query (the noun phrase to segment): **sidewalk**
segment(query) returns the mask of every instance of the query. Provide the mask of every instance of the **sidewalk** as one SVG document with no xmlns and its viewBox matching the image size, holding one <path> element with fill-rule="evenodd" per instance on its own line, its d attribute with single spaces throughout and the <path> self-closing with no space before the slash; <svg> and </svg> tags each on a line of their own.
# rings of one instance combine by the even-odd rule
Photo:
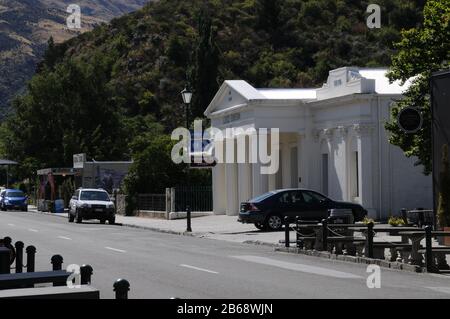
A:
<svg viewBox="0 0 450 319">
<path fill-rule="evenodd" d="M 220 240 L 242 243 L 250 243 L 274 246 L 284 246 L 278 242 L 284 238 L 284 231 L 272 232 L 264 232 L 259 230 L 252 224 L 242 224 L 237 221 L 237 216 L 213 215 L 192 218 L 191 223 L 192 233 L 186 233 L 186 219 L 169 220 L 116 215 L 116 223 L 123 226 L 139 228 L 168 233 Z M 375 238 L 375 241 L 394 241 L 399 239 L 396 237 L 388 236 L 384 234 Z M 62 214 L 42 213 L 55 216 L 67 218 L 67 213 Z M 295 237 L 295 231 L 290 231 L 290 237 L 293 241 Z M 30 212 L 37 212 L 36 208 L 30 206 Z"/>
</svg>

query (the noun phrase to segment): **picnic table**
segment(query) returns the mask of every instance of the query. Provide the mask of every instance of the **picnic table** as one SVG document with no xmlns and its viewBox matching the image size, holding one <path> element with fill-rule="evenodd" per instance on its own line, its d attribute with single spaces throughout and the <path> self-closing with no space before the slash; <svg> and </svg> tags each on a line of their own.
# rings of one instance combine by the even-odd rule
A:
<svg viewBox="0 0 450 319">
<path fill-rule="evenodd" d="M 373 233 L 387 233 L 393 236 L 401 236 L 401 242 L 392 242 L 384 240 L 373 243 L 374 257 L 384 259 L 384 249 L 389 248 L 391 253 L 391 261 L 396 261 L 408 260 L 409 255 L 409 251 L 411 251 L 411 264 L 421 264 L 422 260 L 422 256 L 417 252 L 421 248 L 420 244 L 420 240 L 414 241 L 410 245 L 408 236 L 401 234 L 407 231 L 413 232 L 414 231 L 421 231 L 421 229 L 416 227 L 409 227 L 403 226 L 399 227 L 389 226 L 381 226 L 375 225 L 373 229 Z M 327 225 L 330 230 L 335 229 L 344 228 L 352 233 L 347 233 L 348 238 L 343 236 L 340 240 L 343 241 L 351 241 L 349 237 L 353 237 L 355 242 L 360 241 L 358 238 L 353 236 L 353 232 L 360 232 L 367 240 L 368 234 L 368 225 L 348 224 L 329 224 Z M 320 223 L 315 225 L 299 225 L 301 228 L 313 230 L 317 236 L 322 226 Z M 339 238 L 330 238 L 331 243 L 335 240 L 339 242 Z M 398 252 L 402 255 L 397 258 Z"/>
<path fill-rule="evenodd" d="M 423 264 L 422 252 L 420 249 L 420 242 L 425 238 L 426 234 L 425 229 L 421 229 L 414 231 L 408 231 L 400 232 L 399 234 L 407 237 L 411 242 L 413 246 L 411 257 L 411 264 L 422 266 Z M 442 251 L 442 254 L 437 254 L 439 255 L 438 261 L 441 267 L 448 267 L 447 263 L 445 259 L 445 251 Z M 432 231 L 431 234 L 433 236 L 450 236 L 450 232 L 442 231 Z"/>
</svg>

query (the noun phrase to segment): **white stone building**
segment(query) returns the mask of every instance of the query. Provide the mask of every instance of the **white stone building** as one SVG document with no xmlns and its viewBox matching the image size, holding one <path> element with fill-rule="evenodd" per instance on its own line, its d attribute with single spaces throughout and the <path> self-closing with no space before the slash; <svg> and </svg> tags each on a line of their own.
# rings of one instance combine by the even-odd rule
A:
<svg viewBox="0 0 450 319">
<path fill-rule="evenodd" d="M 213 127 L 223 130 L 227 128 L 280 128 L 280 168 L 277 174 L 263 176 L 260 172 L 261 163 L 219 164 L 213 169 L 213 204 L 215 214 L 238 215 L 240 203 L 270 190 L 285 188 L 307 188 L 316 190 L 334 199 L 361 203 L 373 218 L 383 219 L 392 214 L 397 214 L 401 208 L 432 207 L 432 178 L 422 175 L 422 167 L 414 166 L 415 159 L 407 159 L 398 147 L 389 144 L 384 124 L 389 119 L 391 102 L 400 98 L 408 83 L 401 87 L 398 83 L 390 84 L 386 76 L 387 69 L 373 69 L 344 67 L 330 71 L 327 83 L 318 89 L 256 89 L 244 81 L 225 81 L 205 112 Z"/>
</svg>

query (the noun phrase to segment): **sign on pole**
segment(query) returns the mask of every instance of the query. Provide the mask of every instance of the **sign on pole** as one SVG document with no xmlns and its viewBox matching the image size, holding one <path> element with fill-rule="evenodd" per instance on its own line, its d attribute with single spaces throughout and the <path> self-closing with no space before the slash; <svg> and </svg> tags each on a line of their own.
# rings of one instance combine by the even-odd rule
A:
<svg viewBox="0 0 450 319">
<path fill-rule="evenodd" d="M 422 128 L 423 122 L 423 117 L 421 112 L 419 109 L 412 107 L 406 107 L 399 112 L 397 120 L 399 128 L 408 134 L 413 134 L 417 132 Z"/>
<path fill-rule="evenodd" d="M 191 135 L 191 143 L 190 162 L 189 169 L 207 169 L 212 168 L 216 166 L 216 162 L 211 160 L 212 154 L 209 152 L 212 146 L 211 140 L 205 139 L 200 133 L 198 136 L 193 133 Z"/>
</svg>

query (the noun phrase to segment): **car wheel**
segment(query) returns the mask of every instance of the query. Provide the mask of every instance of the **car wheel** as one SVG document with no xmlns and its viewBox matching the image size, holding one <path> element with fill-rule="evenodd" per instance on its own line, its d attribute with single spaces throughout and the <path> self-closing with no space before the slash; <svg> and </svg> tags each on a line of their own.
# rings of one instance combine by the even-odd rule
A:
<svg viewBox="0 0 450 319">
<path fill-rule="evenodd" d="M 254 223 L 255 227 L 260 230 L 265 230 L 265 225 L 262 223 L 261 223 L 257 222 L 259 223 Z"/>
<path fill-rule="evenodd" d="M 1 207 L 2 212 L 3 211 L 7 211 L 6 207 L 3 205 Z"/>
<path fill-rule="evenodd" d="M 106 222 L 106 220 L 105 219 L 101 219 L 100 222 L 101 224 L 105 224 Z"/>
<path fill-rule="evenodd" d="M 76 214 L 76 223 L 82 223 L 82 218 L 79 213 L 77 209 Z"/>
<path fill-rule="evenodd" d="M 108 223 L 112 225 L 115 224 L 115 217 L 113 217 L 109 219 L 108 222 Z"/>
<path fill-rule="evenodd" d="M 22 211 L 27 212 L 28 210 L 27 206 L 26 208 L 25 206 L 22 210 Z"/>
<path fill-rule="evenodd" d="M 283 224 L 282 221 L 281 217 L 278 215 L 270 215 L 267 219 L 266 223 L 265 223 L 267 228 L 271 230 L 276 231 L 281 229 Z"/>
</svg>

